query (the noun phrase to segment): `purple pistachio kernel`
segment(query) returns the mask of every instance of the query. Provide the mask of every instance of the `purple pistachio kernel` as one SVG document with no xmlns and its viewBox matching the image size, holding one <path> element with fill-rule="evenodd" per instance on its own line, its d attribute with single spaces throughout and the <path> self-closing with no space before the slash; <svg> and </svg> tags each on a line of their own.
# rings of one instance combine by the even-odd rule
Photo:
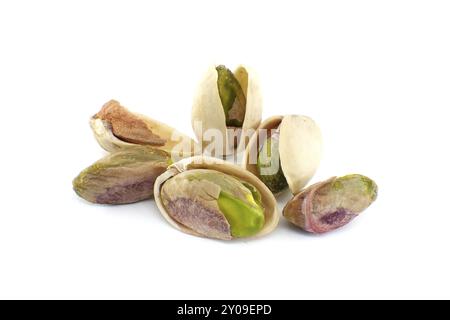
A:
<svg viewBox="0 0 450 320">
<path fill-rule="evenodd" d="M 335 177 L 323 182 L 318 183 L 307 188 L 295 196 L 288 202 L 283 211 L 283 214 L 288 220 L 306 231 L 314 233 L 324 233 L 341 227 L 345 225 L 371 205 L 377 196 L 377 186 L 373 180 L 361 175 L 350 175 L 338 178 Z"/>
<path fill-rule="evenodd" d="M 73 181 L 73 187 L 76 193 L 85 200 L 95 203 L 106 204 L 126 204 L 148 199 L 153 195 L 153 186 L 157 177 L 165 171 L 170 162 L 170 157 L 166 152 L 145 147 L 137 147 L 127 150 L 115 152 L 98 161 L 80 173 Z"/>
</svg>

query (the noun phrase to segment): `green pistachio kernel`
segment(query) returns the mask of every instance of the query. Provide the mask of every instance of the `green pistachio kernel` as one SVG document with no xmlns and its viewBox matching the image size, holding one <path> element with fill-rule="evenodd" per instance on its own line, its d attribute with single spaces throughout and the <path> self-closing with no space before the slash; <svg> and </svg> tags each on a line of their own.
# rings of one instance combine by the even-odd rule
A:
<svg viewBox="0 0 450 320">
<path fill-rule="evenodd" d="M 226 120 L 226 125 L 232 127 L 242 127 L 244 121 L 246 110 L 246 97 L 238 81 L 232 72 L 224 66 L 220 64 L 216 69 L 218 73 L 218 78 L 217 82 L 219 94 L 224 111 Z"/>
<path fill-rule="evenodd" d="M 248 237 L 258 233 L 264 225 L 264 213 L 261 207 L 251 205 L 237 198 L 236 198 L 225 192 L 221 192 L 218 199 L 218 204 L 221 211 L 224 214 L 231 226 L 231 235 L 236 238 L 241 237 Z"/>
<path fill-rule="evenodd" d="M 259 176 L 262 182 L 274 193 L 278 193 L 285 189 L 288 185 L 285 177 L 282 170 L 281 165 L 279 153 L 279 134 L 275 133 L 270 137 L 266 140 L 258 155 L 257 162 L 257 167 Z"/>
</svg>

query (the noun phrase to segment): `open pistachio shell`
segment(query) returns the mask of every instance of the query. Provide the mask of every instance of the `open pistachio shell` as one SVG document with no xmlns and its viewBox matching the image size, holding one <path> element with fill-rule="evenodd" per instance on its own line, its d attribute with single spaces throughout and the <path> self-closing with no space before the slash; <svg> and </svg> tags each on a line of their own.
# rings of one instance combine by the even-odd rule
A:
<svg viewBox="0 0 450 320">
<path fill-rule="evenodd" d="M 237 147 L 238 151 L 244 149 L 250 137 L 261 121 L 262 111 L 262 100 L 258 81 L 253 71 L 245 67 L 240 66 L 231 74 L 225 70 L 223 66 L 211 66 L 200 83 L 194 101 L 192 111 L 192 125 L 196 136 L 202 143 L 203 148 L 217 155 L 231 155 Z M 207 148 L 212 142 L 216 141 L 218 136 L 221 140 L 222 144 L 214 144 L 214 151 Z M 231 92 L 226 93 L 226 88 L 231 91 L 232 99 L 231 103 L 229 96 Z M 236 88 L 236 80 L 239 84 L 240 88 Z M 234 123 L 239 125 L 237 126 L 229 125 Z M 245 112 L 243 119 L 241 112 Z M 245 108 L 241 107 L 245 102 Z M 225 85 L 227 81 L 232 82 Z M 226 117 L 226 112 L 228 112 L 228 117 Z M 221 146 L 223 150 L 218 150 Z M 241 90 L 244 95 L 240 94 Z"/>
<path fill-rule="evenodd" d="M 286 116 L 275 116 L 265 120 L 251 138 L 244 153 L 243 160 L 243 164 L 244 168 L 256 175 L 268 184 L 273 192 L 277 194 L 283 191 L 282 177 L 274 177 L 272 180 L 262 176 L 260 158 L 260 152 L 265 150 L 264 146 L 267 139 L 272 137 L 277 140 L 278 150 L 273 150 L 271 157 L 275 156 L 274 152 L 278 152 L 277 156 L 279 159 L 280 170 L 275 174 L 283 174 L 290 190 L 295 195 L 304 188 L 316 172 L 320 162 L 322 150 L 322 138 L 320 130 L 316 123 L 309 117 L 298 115 L 288 115 Z M 268 181 L 277 181 L 273 188 Z"/>
<path fill-rule="evenodd" d="M 351 221 L 374 202 L 376 200 L 378 189 L 374 181 L 364 176 L 356 174 L 353 174 L 338 178 L 334 177 L 322 182 L 312 185 L 293 197 L 286 205 L 283 211 L 283 214 L 287 220 L 306 231 L 314 233 L 324 233 L 336 229 L 345 225 Z"/>
<path fill-rule="evenodd" d="M 105 104 L 99 112 L 91 118 L 90 125 L 98 142 L 105 150 L 110 152 L 130 148 L 137 146 L 149 146 L 156 149 L 162 150 L 180 158 L 191 156 L 195 153 L 196 147 L 196 142 L 189 137 L 181 133 L 167 125 L 158 121 L 139 114 L 133 113 L 124 107 L 117 101 L 112 100 Z"/>
<path fill-rule="evenodd" d="M 166 172 L 159 176 L 155 183 L 154 191 L 155 201 L 162 215 L 172 226 L 181 231 L 196 236 L 227 240 L 245 237 L 246 238 L 263 236 L 274 230 L 279 220 L 276 201 L 272 193 L 257 177 L 240 167 L 215 158 L 197 156 L 184 159 L 170 166 Z"/>
</svg>

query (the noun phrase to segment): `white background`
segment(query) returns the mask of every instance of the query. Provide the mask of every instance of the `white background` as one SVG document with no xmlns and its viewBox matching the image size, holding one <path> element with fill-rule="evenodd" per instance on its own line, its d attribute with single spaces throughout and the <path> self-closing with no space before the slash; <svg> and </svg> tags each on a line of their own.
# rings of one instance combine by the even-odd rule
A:
<svg viewBox="0 0 450 320">
<path fill-rule="evenodd" d="M 450 298 L 450 218 L 449 199 L 450 9 L 449 1 L 158 1 L 1 1 L 0 6 L 0 95 L 1 111 L 0 298 L 347 298 Z M 182 234 L 168 225 L 151 201 L 125 206 L 92 205 L 75 196 L 70 182 L 84 168 L 105 154 L 94 140 L 87 121 L 108 99 L 115 98 L 132 110 L 147 114 L 192 135 L 189 119 L 194 91 L 205 69 L 216 62 L 232 67 L 243 62 L 258 71 L 264 92 L 264 118 L 276 114 L 303 114 L 313 117 L 322 127 L 325 143 L 325 155 L 314 182 L 336 175 L 359 172 L 376 180 L 380 188 L 379 199 L 365 213 L 343 229 L 323 236 L 307 235 L 282 220 L 276 232 L 258 240 L 229 242 L 206 240 Z"/>
</svg>

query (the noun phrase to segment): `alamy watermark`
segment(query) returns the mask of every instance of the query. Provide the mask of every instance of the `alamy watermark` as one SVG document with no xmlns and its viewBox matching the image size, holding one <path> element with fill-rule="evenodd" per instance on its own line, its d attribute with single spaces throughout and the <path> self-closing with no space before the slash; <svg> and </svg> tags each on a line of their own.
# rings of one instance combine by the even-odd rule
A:
<svg viewBox="0 0 450 320">
<path fill-rule="evenodd" d="M 171 156 L 174 163 L 186 157 L 187 155 L 192 156 L 200 155 L 215 158 L 224 159 L 238 164 L 243 160 L 249 165 L 257 165 L 260 175 L 275 175 L 279 170 L 280 161 L 278 149 L 278 143 L 266 143 L 267 139 L 272 136 L 275 130 L 263 129 L 257 129 L 227 128 L 224 132 L 218 129 L 212 128 L 204 129 L 201 121 L 195 121 L 193 125 L 195 132 L 202 137 L 200 143 L 195 143 L 189 138 L 175 131 L 171 137 L 171 141 L 176 143 L 171 152 Z M 209 160 L 206 158 L 198 158 L 194 161 L 204 162 Z"/>
</svg>

